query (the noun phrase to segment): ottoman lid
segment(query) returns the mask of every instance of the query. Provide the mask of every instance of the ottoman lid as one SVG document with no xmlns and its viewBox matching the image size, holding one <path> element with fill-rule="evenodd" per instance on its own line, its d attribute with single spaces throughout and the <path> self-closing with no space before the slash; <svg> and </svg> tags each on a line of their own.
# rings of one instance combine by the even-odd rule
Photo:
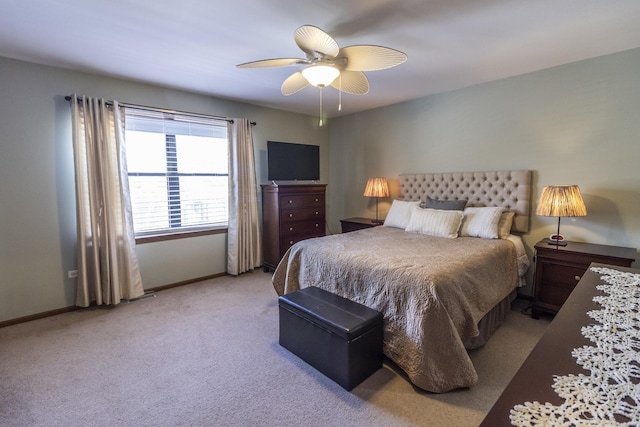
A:
<svg viewBox="0 0 640 427">
<path fill-rule="evenodd" d="M 279 297 L 279 305 L 296 313 L 302 317 L 325 328 L 347 340 L 351 340 L 358 337 L 382 322 L 382 314 L 375 310 L 317 287 L 308 287 Z"/>
</svg>

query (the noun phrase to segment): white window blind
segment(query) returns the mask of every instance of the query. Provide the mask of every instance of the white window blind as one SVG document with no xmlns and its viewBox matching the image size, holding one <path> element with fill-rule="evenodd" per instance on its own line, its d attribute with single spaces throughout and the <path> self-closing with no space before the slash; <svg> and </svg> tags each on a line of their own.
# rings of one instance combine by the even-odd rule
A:
<svg viewBox="0 0 640 427">
<path fill-rule="evenodd" d="M 177 233 L 228 225 L 228 157 L 227 124 L 222 120 L 199 116 L 125 107 L 125 134 L 130 192 L 136 236 Z"/>
</svg>

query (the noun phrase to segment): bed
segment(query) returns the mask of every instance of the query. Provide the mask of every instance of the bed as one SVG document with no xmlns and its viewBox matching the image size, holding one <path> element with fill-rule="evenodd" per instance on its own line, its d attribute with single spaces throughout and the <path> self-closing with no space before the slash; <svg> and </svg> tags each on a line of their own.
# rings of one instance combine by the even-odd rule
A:
<svg viewBox="0 0 640 427">
<path fill-rule="evenodd" d="M 301 241 L 288 250 L 274 272 L 272 280 L 276 292 L 280 295 L 310 286 L 317 286 L 382 312 L 384 319 L 384 354 L 402 369 L 413 384 L 425 390 L 440 393 L 477 384 L 478 376 L 466 350 L 483 345 L 509 311 L 509 305 L 528 268 L 528 260 L 519 233 L 528 232 L 529 223 L 531 171 L 496 171 L 484 172 L 400 175 L 400 197 L 394 201 L 383 226 Z M 473 227 L 481 216 L 490 213 L 496 223 L 496 208 L 501 222 L 494 229 L 498 236 Z M 446 202 L 468 200 L 464 211 L 446 208 Z M 456 237 L 449 233 L 456 228 Z"/>
</svg>

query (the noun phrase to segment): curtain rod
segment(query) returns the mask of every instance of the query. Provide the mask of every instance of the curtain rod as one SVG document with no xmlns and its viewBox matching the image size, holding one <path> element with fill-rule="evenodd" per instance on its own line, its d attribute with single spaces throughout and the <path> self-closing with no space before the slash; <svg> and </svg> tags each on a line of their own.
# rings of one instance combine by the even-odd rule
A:
<svg viewBox="0 0 640 427">
<path fill-rule="evenodd" d="M 226 121 L 230 123 L 234 123 L 234 120 L 229 118 L 209 115 L 197 113 L 185 112 L 167 109 L 159 108 L 128 103 L 118 102 L 121 106 L 147 110 L 154 111 L 158 111 L 166 113 L 175 114 L 180 114 L 206 118 L 212 119 L 222 120 Z M 68 95 L 69 96 L 65 96 L 65 100 L 71 101 L 72 97 Z M 113 105 L 113 101 L 104 101 L 108 105 Z M 254 122 L 249 123 L 254 126 L 258 123 Z"/>
</svg>

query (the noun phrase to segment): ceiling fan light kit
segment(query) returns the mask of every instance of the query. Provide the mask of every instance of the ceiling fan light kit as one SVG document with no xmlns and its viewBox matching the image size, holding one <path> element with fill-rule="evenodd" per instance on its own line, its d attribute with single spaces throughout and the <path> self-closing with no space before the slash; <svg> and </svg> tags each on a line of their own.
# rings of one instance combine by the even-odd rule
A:
<svg viewBox="0 0 640 427">
<path fill-rule="evenodd" d="M 329 65 L 317 64 L 303 69 L 301 73 L 310 84 L 317 87 L 325 87 L 329 85 L 340 75 L 340 71 L 336 68 Z"/>
<path fill-rule="evenodd" d="M 321 89 L 330 85 L 339 91 L 359 95 L 363 95 L 369 92 L 369 81 L 362 71 L 375 71 L 394 67 L 403 63 L 407 60 L 407 55 L 397 50 L 387 47 L 371 45 L 357 45 L 340 48 L 336 41 L 328 34 L 319 28 L 311 25 L 305 25 L 298 28 L 294 33 L 294 39 L 299 48 L 305 53 L 305 58 L 283 58 L 269 59 L 249 62 L 237 65 L 238 68 L 265 68 L 306 65 L 304 69 L 289 76 L 282 84 L 281 91 L 283 95 L 288 96 L 300 91 L 310 84 Z M 320 93 L 320 126 L 322 126 L 322 93 Z"/>
</svg>

